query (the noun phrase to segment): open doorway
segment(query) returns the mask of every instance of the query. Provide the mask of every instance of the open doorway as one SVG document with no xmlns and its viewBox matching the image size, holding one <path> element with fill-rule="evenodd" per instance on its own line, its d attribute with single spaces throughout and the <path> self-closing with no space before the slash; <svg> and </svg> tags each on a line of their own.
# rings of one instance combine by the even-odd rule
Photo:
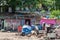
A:
<svg viewBox="0 0 60 40">
<path fill-rule="evenodd" d="M 25 25 L 28 21 L 28 25 L 31 25 L 31 20 L 29 19 L 25 19 Z"/>
</svg>

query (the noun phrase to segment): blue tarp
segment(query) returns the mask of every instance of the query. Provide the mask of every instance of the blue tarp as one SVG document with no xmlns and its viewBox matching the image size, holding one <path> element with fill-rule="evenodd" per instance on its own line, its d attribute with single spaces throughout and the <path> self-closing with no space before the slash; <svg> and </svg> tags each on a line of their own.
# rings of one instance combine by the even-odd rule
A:
<svg viewBox="0 0 60 40">
<path fill-rule="evenodd" d="M 32 33 L 30 32 L 32 31 L 27 28 L 23 28 L 23 33 L 25 33 L 25 35 Z"/>
<path fill-rule="evenodd" d="M 42 25 L 38 25 L 38 29 L 41 30 L 42 30 Z"/>
<path fill-rule="evenodd" d="M 22 27 L 22 32 L 26 34 L 26 35 L 31 33 L 32 29 L 29 25 L 28 28 L 26 25 L 23 29 Z"/>
<path fill-rule="evenodd" d="M 38 30 L 42 30 L 42 25 L 38 24 L 40 25 L 36 25 L 38 29 Z M 32 30 L 36 29 L 35 28 L 35 26 L 31 26 Z"/>
<path fill-rule="evenodd" d="M 35 28 L 35 26 L 31 26 L 32 30 L 36 29 Z"/>
</svg>

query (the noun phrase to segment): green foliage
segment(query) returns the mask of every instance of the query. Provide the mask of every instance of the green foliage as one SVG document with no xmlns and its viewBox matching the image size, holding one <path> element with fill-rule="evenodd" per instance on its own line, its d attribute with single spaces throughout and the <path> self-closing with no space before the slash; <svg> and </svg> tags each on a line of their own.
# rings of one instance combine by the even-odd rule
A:
<svg viewBox="0 0 60 40">
<path fill-rule="evenodd" d="M 6 0 L 8 5 L 11 6 L 15 7 L 18 6 L 21 8 L 22 6 L 23 8 L 27 7 L 31 9 L 37 9 L 38 7 L 38 9 L 42 7 L 42 4 L 46 6 L 50 11 L 51 9 L 51 11 L 56 9 L 57 11 L 59 9 L 60 11 L 60 0 Z M 3 0 L 0 0 L 1 1 Z"/>
<path fill-rule="evenodd" d="M 55 0 L 56 2 L 55 4 L 56 6 L 57 11 L 59 9 L 60 11 L 60 0 Z"/>
<path fill-rule="evenodd" d="M 54 1 L 52 0 L 6 0 L 9 5 L 12 6 L 16 6 L 23 7 L 23 8 L 27 6 L 27 7 L 36 8 L 40 8 L 42 4 L 43 4 L 48 7 L 50 8 L 48 9 L 51 9 L 53 5 Z M 40 4 L 41 4 L 41 5 L 40 6 Z"/>
<path fill-rule="evenodd" d="M 53 10 L 52 12 L 51 10 L 50 18 L 58 17 L 57 18 L 59 19 L 60 14 L 60 10 Z"/>
</svg>

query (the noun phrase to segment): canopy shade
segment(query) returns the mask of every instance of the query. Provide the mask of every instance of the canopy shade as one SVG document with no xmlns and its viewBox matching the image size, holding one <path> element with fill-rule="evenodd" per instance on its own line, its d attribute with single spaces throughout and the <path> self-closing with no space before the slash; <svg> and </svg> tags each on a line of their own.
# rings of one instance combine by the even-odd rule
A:
<svg viewBox="0 0 60 40">
<path fill-rule="evenodd" d="M 56 24 L 56 20 L 54 19 L 41 19 L 40 22 L 40 24 L 46 23 L 49 24 Z"/>
</svg>

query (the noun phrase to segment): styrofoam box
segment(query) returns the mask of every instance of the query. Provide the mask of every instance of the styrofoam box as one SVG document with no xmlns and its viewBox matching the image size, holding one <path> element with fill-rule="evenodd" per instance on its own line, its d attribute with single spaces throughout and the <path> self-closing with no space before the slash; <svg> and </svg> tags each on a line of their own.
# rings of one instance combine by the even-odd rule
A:
<svg viewBox="0 0 60 40">
<path fill-rule="evenodd" d="M 56 38 L 56 33 L 49 33 L 48 32 L 47 37 L 52 38 Z"/>
</svg>

